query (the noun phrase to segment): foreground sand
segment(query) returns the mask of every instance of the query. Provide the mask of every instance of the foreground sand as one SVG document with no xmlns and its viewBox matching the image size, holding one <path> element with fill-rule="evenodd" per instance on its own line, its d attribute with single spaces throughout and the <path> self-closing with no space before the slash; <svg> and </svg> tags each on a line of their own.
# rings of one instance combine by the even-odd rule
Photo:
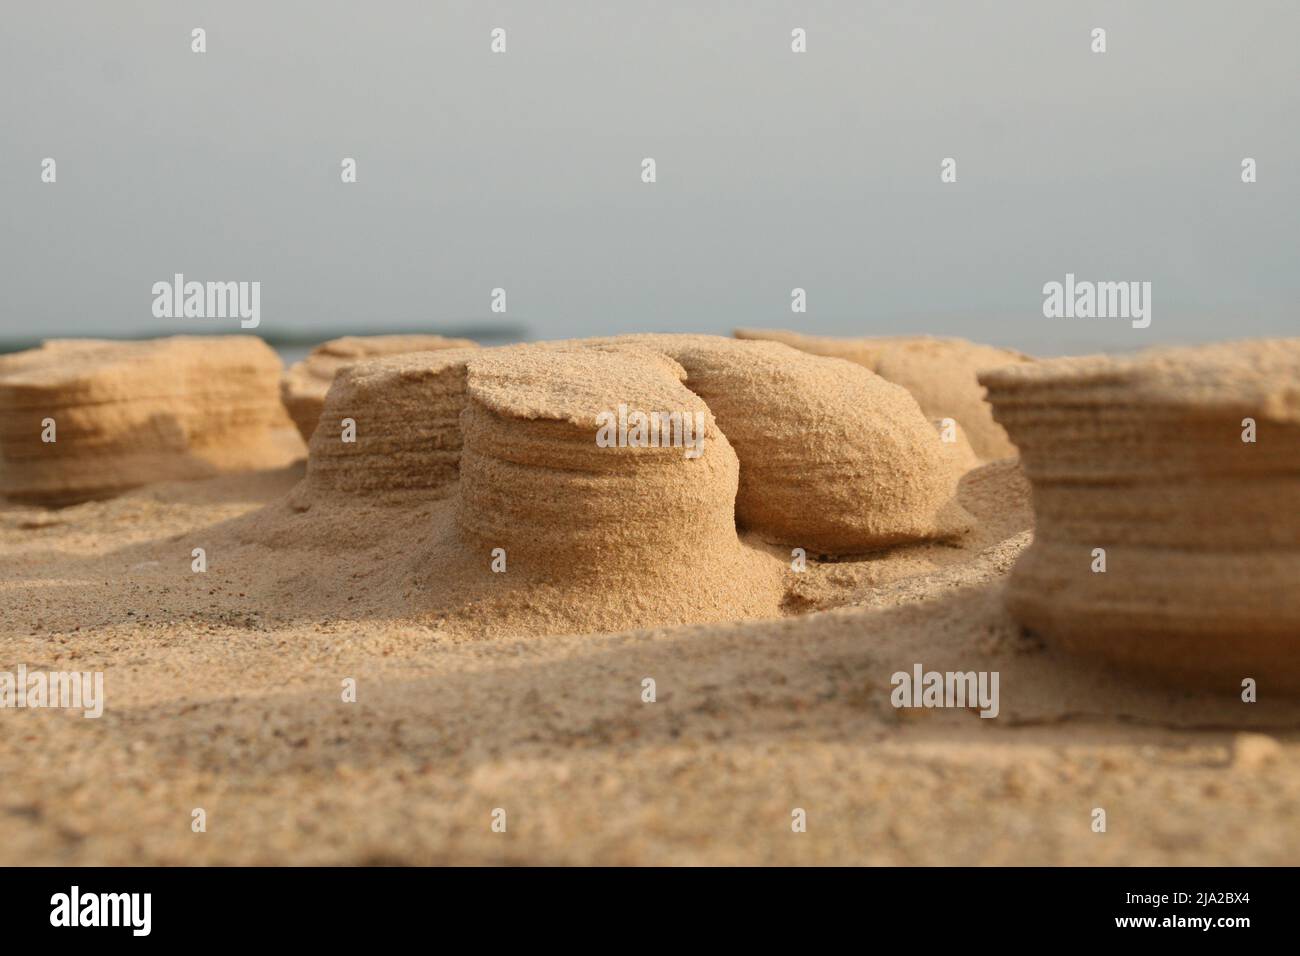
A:
<svg viewBox="0 0 1300 956">
<path fill-rule="evenodd" d="M 355 556 L 354 592 L 341 594 L 338 569 L 322 554 L 213 566 L 205 576 L 189 573 L 189 548 L 195 538 L 233 541 L 243 516 L 284 499 L 303 467 L 153 486 L 113 500 L 54 510 L 0 506 L 0 668 L 104 670 L 108 705 L 102 718 L 51 710 L 5 711 L 0 735 L 0 864 L 1300 864 L 1300 707 L 1267 696 L 1244 706 L 1233 694 L 1176 692 L 1058 654 L 1023 635 L 1004 612 L 1002 588 L 1030 528 L 1024 480 L 1009 462 L 973 471 L 962 482 L 962 504 L 980 520 L 978 534 L 961 546 L 919 545 L 887 556 L 813 565 L 789 590 L 781 618 L 604 635 L 474 637 L 423 619 L 379 614 L 367 605 L 366 556 L 403 545 L 384 540 Z M 890 674 L 920 661 L 928 669 L 996 669 L 1001 675 L 1001 715 L 981 720 L 972 710 L 898 711 L 889 706 Z M 807 810 L 807 833 L 792 833 L 791 809 Z M 207 811 L 207 833 L 191 833 L 191 810 Z M 506 834 L 490 830 L 493 808 L 506 808 Z M 340 700 L 343 678 L 356 678 L 358 701 Z M 652 676 L 659 698 L 641 703 L 641 679 Z M 1105 834 L 1091 832 L 1091 810 L 1109 815 Z"/>
</svg>

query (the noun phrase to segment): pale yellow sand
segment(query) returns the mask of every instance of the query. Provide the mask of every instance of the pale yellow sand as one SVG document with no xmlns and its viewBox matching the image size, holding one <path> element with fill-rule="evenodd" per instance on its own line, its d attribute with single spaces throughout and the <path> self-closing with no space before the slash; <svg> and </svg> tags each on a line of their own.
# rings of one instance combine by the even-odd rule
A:
<svg viewBox="0 0 1300 956">
<path fill-rule="evenodd" d="M 56 710 L 0 710 L 0 864 L 263 863 L 929 863 L 1300 864 L 1300 711 L 1272 695 L 1246 706 L 1231 692 L 1184 694 L 1064 657 L 1023 636 L 1001 606 L 1005 575 L 1030 535 L 1025 483 L 1012 463 L 994 463 L 963 478 L 959 500 L 980 524 L 962 544 L 924 544 L 878 556 L 813 566 L 789 585 L 781 618 L 616 634 L 472 637 L 422 617 L 394 617 L 372 593 L 375 569 L 399 559 L 442 501 L 411 512 L 408 537 L 384 533 L 328 551 L 285 544 L 259 561 L 230 559 L 250 514 L 287 496 L 303 467 L 148 487 L 117 499 L 53 511 L 6 504 L 0 511 L 0 668 L 105 670 L 108 705 L 99 721 Z M 990 721 L 964 710 L 897 711 L 889 704 L 889 675 L 921 662 L 927 669 L 999 670 L 1002 714 Z M 190 573 L 190 548 L 204 543 L 214 557 L 207 575 Z M 340 701 L 342 679 L 358 680 L 358 703 Z M 1092 808 L 1107 809 L 1108 832 L 1091 832 Z M 191 810 L 207 810 L 207 833 L 191 833 Z M 807 833 L 791 832 L 792 809 L 807 811 Z M 643 678 L 656 680 L 658 701 L 641 703 Z M 492 833 L 492 810 L 507 810 L 507 833 Z"/>
</svg>

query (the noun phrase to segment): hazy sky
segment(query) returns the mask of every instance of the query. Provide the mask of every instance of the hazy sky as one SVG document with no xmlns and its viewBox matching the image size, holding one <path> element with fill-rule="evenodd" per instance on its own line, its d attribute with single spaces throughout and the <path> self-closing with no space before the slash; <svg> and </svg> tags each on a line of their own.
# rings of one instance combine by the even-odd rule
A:
<svg viewBox="0 0 1300 956">
<path fill-rule="evenodd" d="M 513 3 L 370 2 L 5 0 L 0 37 L 0 258 L 5 295 L 0 337 L 238 332 L 235 320 L 153 318 L 151 285 L 182 271 L 188 279 L 261 281 L 263 331 L 365 331 L 521 322 L 535 338 L 651 329 L 725 331 L 736 325 L 793 327 L 832 334 L 951 333 L 1046 353 L 1300 332 L 1300 2 L 1227 2 L 701 2 L 523 0 Z M 1044 319 L 1042 285 L 1070 272 L 1084 279 L 1152 282 L 1152 326 L 1136 331 L 1123 319 Z M 790 289 L 807 289 L 808 314 L 791 315 Z M 507 54 L 489 53 L 491 28 L 507 29 Z M 490 291 L 507 289 L 508 315 L 490 313 Z M 358 183 L 340 183 L 341 158 L 357 159 Z M 792 28 L 807 29 L 808 53 L 790 52 Z M 1258 183 L 1241 183 L 1241 159 L 1257 159 Z M 942 158 L 957 159 L 957 183 L 940 183 Z M 192 28 L 207 29 L 207 53 L 190 52 Z M 1092 28 L 1107 29 L 1107 53 L 1090 52 Z M 40 182 L 42 158 L 57 159 L 57 183 Z M 641 159 L 656 158 L 658 182 L 641 183 Z"/>
</svg>

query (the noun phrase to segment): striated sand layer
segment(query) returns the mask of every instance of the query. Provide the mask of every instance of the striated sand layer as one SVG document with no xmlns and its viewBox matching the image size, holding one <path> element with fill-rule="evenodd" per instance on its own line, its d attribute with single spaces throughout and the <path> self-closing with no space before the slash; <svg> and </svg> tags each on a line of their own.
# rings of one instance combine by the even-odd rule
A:
<svg viewBox="0 0 1300 956">
<path fill-rule="evenodd" d="M 1001 426 L 995 422 L 976 377 L 981 370 L 1033 361 L 1021 353 L 955 338 L 915 337 L 842 338 L 807 335 L 778 330 L 736 329 L 737 338 L 778 341 L 811 354 L 842 358 L 870 369 L 883 378 L 907 389 L 915 398 L 928 418 L 936 419 L 953 418 L 979 458 L 986 461 L 1016 455 L 1016 449 Z"/>
<path fill-rule="evenodd" d="M 421 334 L 401 334 L 397 335 L 349 336 L 328 341 L 316 347 L 306 358 L 286 369 L 281 384 L 282 400 L 305 442 L 310 440 L 323 410 L 327 393 L 337 373 L 348 365 L 360 360 L 383 355 L 477 347 L 473 340 Z"/>
<path fill-rule="evenodd" d="M 98 340 L 52 340 L 36 349 L 0 357 L 0 494 L 14 500 L 58 506 L 108 497 L 150 482 L 206 477 L 225 471 L 278 467 L 301 457 L 303 448 L 281 406 L 277 392 L 281 363 L 273 351 L 255 336 L 184 336 L 141 342 L 117 342 Z"/>
<path fill-rule="evenodd" d="M 1271 688 L 1300 686 L 1300 338 L 1153 351 L 1132 356 L 1071 358 L 1005 368 L 980 375 L 999 419 L 1021 450 L 1025 469 L 1034 487 L 1036 537 L 1009 580 L 1008 599 L 1013 614 L 1029 628 L 1077 652 L 1160 673 L 1175 681 L 1194 677 L 1232 689 L 1248 676 Z M 1101 572 L 1096 548 L 1104 551 L 1105 571 Z"/>
<path fill-rule="evenodd" d="M 684 370 L 659 354 L 639 349 L 517 349 L 474 358 L 468 365 L 468 405 L 462 416 L 463 446 L 455 524 L 466 566 L 481 569 L 460 585 L 527 629 L 582 628 L 607 631 L 629 620 L 675 623 L 734 620 L 779 614 L 782 562 L 741 543 L 736 530 L 736 497 L 740 468 L 737 457 L 703 401 L 683 386 Z M 594 421 L 601 410 L 616 410 L 621 402 L 634 409 L 680 412 L 703 425 L 703 447 L 696 458 L 684 447 L 596 447 Z M 504 572 L 490 569 L 494 552 L 508 563 Z"/>
<path fill-rule="evenodd" d="M 294 495 L 295 503 L 305 508 L 316 498 L 334 495 L 354 496 L 361 502 L 400 501 L 414 496 L 433 499 L 447 496 L 457 480 L 461 447 L 460 417 L 466 403 L 466 361 L 477 352 L 469 349 L 450 349 L 400 354 L 359 362 L 340 371 L 317 417 L 320 427 L 313 426 L 306 479 Z M 350 426 L 352 441 L 343 441 Z"/>
</svg>

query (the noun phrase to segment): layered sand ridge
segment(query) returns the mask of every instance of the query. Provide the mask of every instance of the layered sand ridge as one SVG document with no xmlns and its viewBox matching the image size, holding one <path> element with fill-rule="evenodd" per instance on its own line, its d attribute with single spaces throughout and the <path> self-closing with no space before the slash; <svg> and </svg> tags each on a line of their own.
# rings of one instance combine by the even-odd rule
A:
<svg viewBox="0 0 1300 956">
<path fill-rule="evenodd" d="M 140 342 L 93 340 L 52 340 L 35 349 L 0 358 L 0 494 L 18 501 L 56 506 L 109 497 L 150 482 L 207 477 L 224 471 L 280 467 L 302 456 L 303 448 L 279 400 L 280 359 L 260 339 L 250 336 L 183 336 Z M 43 441 L 47 420 L 53 420 L 53 441 Z"/>
<path fill-rule="evenodd" d="M 781 330 L 736 329 L 735 334 L 739 339 L 776 341 L 811 354 L 844 359 L 866 367 L 888 381 L 906 387 L 930 419 L 953 418 L 980 460 L 987 461 L 1015 455 L 1017 450 L 1002 427 L 995 421 L 976 376 L 982 370 L 1033 361 L 1022 353 L 954 338 L 912 337 L 842 338 L 805 335 Z"/>
<path fill-rule="evenodd" d="M 473 340 L 421 334 L 350 336 L 330 340 L 318 346 L 302 361 L 294 364 L 285 371 L 281 384 L 281 394 L 283 402 L 304 440 L 309 441 L 323 411 L 326 395 L 337 373 L 346 366 L 362 359 L 384 355 L 477 347 Z"/>
<path fill-rule="evenodd" d="M 400 499 L 414 493 L 429 498 L 444 498 L 457 481 L 461 447 L 460 415 L 465 406 L 466 361 L 478 351 L 465 348 L 397 354 L 354 364 L 340 370 L 312 426 L 306 480 L 295 493 L 295 502 L 305 504 L 319 496 L 338 493 Z M 346 421 L 353 422 L 354 442 L 342 441 Z"/>
<path fill-rule="evenodd" d="M 1019 448 L 1034 491 L 1036 538 L 1015 568 L 1008 587 L 1009 609 L 1027 626 L 1073 650 L 1175 676 L 1194 676 L 1234 687 L 1246 676 L 1273 685 L 1300 686 L 1300 338 L 1152 351 L 1135 356 L 1070 358 L 1000 369 L 981 374 L 997 416 Z M 1095 548 L 1105 549 L 1106 572 L 1092 572 Z M 1256 441 L 1242 441 L 1247 419 L 1255 421 Z"/>
</svg>

